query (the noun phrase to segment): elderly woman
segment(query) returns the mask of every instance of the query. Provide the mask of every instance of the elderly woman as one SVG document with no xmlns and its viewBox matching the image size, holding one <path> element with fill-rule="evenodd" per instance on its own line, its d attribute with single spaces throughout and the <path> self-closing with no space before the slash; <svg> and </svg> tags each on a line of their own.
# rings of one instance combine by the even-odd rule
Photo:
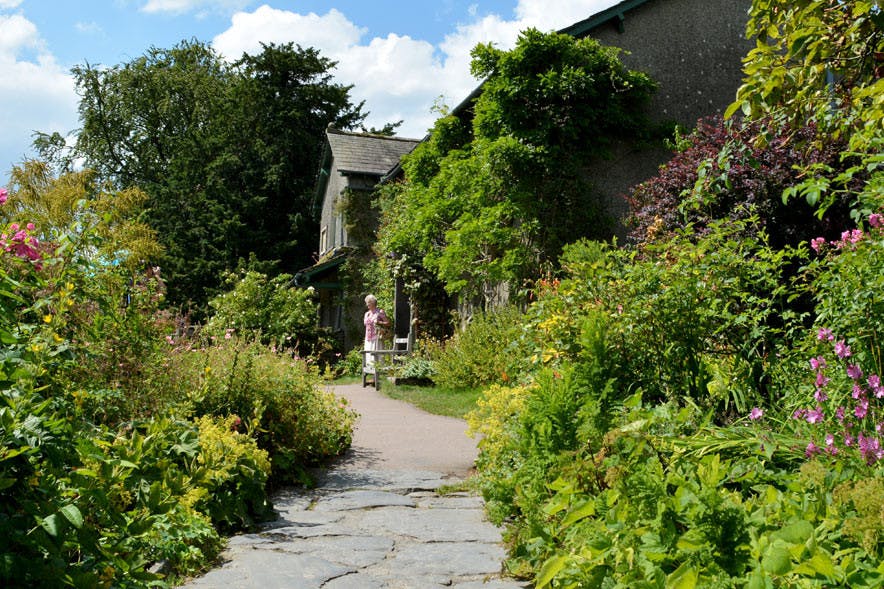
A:
<svg viewBox="0 0 884 589">
<path fill-rule="evenodd" d="M 377 306 L 377 300 L 374 295 L 370 294 L 365 297 L 365 302 L 367 310 L 364 315 L 365 335 L 364 349 L 367 351 L 379 350 L 379 344 L 381 327 L 389 326 L 390 322 L 385 312 Z M 372 354 L 368 354 L 366 358 L 366 365 L 373 366 L 375 358 Z"/>
</svg>

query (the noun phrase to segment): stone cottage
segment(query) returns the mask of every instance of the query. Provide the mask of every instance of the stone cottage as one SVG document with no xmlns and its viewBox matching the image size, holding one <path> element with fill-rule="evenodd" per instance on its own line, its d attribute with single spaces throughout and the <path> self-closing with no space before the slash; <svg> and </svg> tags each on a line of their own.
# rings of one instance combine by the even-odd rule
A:
<svg viewBox="0 0 884 589">
<path fill-rule="evenodd" d="M 742 78 L 742 59 L 754 45 L 744 37 L 751 0 L 625 0 L 560 31 L 578 37 L 591 37 L 605 44 L 622 48 L 621 59 L 628 68 L 646 72 L 659 86 L 649 105 L 649 119 L 659 123 L 677 123 L 687 129 L 692 129 L 700 118 L 723 112 L 734 99 Z M 320 290 L 322 299 L 322 324 L 343 333 L 347 322 L 343 294 L 335 272 L 346 255 L 347 233 L 337 204 L 346 190 L 371 190 L 381 178 L 394 179 L 400 174 L 399 158 L 413 149 L 418 141 L 345 133 L 330 129 L 317 192 L 323 202 L 319 263 L 302 273 L 303 283 L 311 283 Z M 631 187 L 655 175 L 659 166 L 669 160 L 670 152 L 661 146 L 638 145 L 626 142 L 613 146 L 613 158 L 588 164 L 585 171 L 607 211 L 615 219 L 623 219 L 628 210 L 623 197 Z M 452 110 L 452 114 L 467 119 L 472 118 L 473 103 L 483 90 L 481 85 Z M 470 316 L 469 304 L 461 300 L 461 316 Z M 358 327 L 359 315 L 350 318 Z"/>
<path fill-rule="evenodd" d="M 420 140 L 343 131 L 330 126 L 326 131 L 326 139 L 313 201 L 320 210 L 320 228 L 317 263 L 299 272 L 296 278 L 297 284 L 314 286 L 319 296 L 320 326 L 329 327 L 346 350 L 358 344 L 360 320 L 363 309 L 359 292 L 345 297 L 340 268 L 354 248 L 370 246 L 363 242 L 372 232 L 373 227 L 354 227 L 344 215 L 345 202 L 350 199 L 365 203 L 383 176 L 397 166 L 402 156 L 412 151 Z M 360 220 L 362 225 L 376 223 L 376 218 L 369 209 Z"/>
</svg>

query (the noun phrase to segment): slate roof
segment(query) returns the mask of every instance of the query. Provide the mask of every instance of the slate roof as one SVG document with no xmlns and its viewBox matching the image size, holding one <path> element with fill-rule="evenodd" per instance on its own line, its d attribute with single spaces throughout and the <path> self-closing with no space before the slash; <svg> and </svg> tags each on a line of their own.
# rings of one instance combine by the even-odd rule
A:
<svg viewBox="0 0 884 589">
<path fill-rule="evenodd" d="M 338 171 L 343 174 L 361 174 L 374 175 L 380 177 L 384 175 L 398 164 L 402 156 L 408 154 L 419 144 L 421 140 L 348 132 L 329 127 L 327 131 L 327 139 Z"/>
</svg>

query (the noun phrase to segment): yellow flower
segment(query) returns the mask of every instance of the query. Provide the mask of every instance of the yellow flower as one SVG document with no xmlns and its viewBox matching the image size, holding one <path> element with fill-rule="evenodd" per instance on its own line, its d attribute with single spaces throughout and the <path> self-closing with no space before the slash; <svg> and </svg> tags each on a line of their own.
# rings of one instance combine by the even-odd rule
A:
<svg viewBox="0 0 884 589">
<path fill-rule="evenodd" d="M 44 315 L 43 320 L 46 324 L 51 323 L 53 318 L 52 314 L 46 314 L 48 315 Z"/>
</svg>

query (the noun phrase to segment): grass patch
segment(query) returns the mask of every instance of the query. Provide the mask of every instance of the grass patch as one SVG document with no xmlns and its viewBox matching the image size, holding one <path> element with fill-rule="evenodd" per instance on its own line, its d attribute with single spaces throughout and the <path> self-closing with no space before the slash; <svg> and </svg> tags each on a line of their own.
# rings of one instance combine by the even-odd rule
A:
<svg viewBox="0 0 884 589">
<path fill-rule="evenodd" d="M 390 398 L 407 402 L 429 413 L 462 419 L 470 411 L 475 408 L 476 401 L 481 396 L 482 388 L 454 388 L 435 386 L 396 385 L 382 381 L 381 386 L 381 392 Z"/>
</svg>

